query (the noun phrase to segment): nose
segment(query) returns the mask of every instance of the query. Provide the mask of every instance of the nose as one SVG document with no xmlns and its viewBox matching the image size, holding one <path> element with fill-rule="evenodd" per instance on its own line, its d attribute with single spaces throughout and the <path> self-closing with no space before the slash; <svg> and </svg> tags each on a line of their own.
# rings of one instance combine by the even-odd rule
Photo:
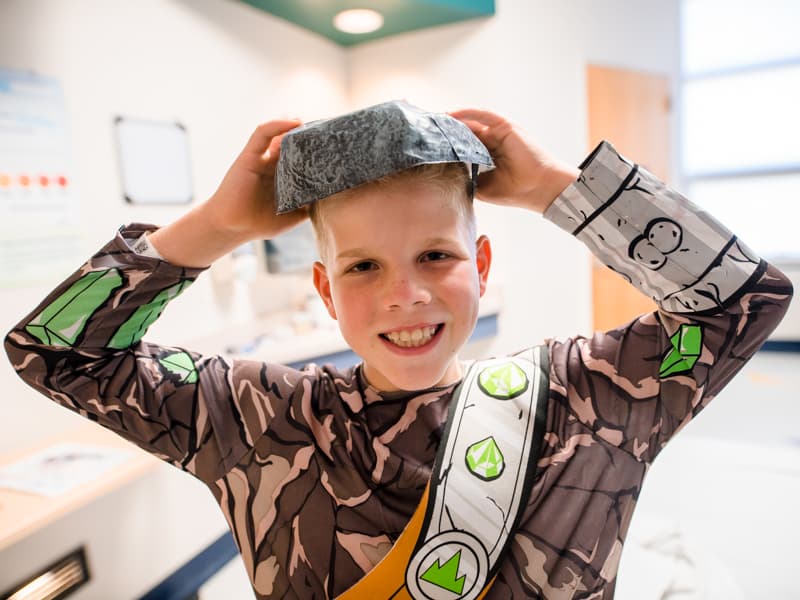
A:
<svg viewBox="0 0 800 600">
<path fill-rule="evenodd" d="M 395 273 L 387 279 L 385 287 L 384 300 L 385 307 L 389 310 L 395 310 L 408 308 L 414 306 L 419 306 L 428 304 L 431 300 L 431 293 L 429 288 L 424 279 L 409 272 L 404 271 Z"/>
</svg>

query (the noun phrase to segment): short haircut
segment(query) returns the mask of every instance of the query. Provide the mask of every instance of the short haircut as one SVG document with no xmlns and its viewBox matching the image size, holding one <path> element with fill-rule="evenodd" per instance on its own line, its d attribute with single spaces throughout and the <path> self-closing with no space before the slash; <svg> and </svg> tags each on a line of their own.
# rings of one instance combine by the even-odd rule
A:
<svg viewBox="0 0 800 600">
<path fill-rule="evenodd" d="M 345 199 L 367 191 L 378 192 L 383 187 L 402 182 L 404 183 L 419 182 L 431 185 L 439 189 L 444 197 L 453 203 L 459 214 L 465 221 L 470 240 L 476 239 L 476 225 L 473 204 L 473 185 L 468 166 L 463 163 L 450 162 L 452 163 L 440 163 L 424 164 L 390 174 L 362 185 L 348 189 L 311 204 L 309 208 L 309 217 L 314 230 L 320 256 L 325 263 L 325 253 L 328 241 L 324 213 L 325 204 L 334 199 Z"/>
</svg>

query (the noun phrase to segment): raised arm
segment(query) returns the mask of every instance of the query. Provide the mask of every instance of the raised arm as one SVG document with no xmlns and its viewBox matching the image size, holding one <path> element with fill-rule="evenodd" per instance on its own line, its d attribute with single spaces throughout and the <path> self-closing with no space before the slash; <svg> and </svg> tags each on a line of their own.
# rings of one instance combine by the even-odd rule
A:
<svg viewBox="0 0 800 600">
<path fill-rule="evenodd" d="M 65 407 L 112 430 L 158 456 L 208 482 L 222 476 L 254 442 L 290 394 L 298 372 L 250 361 L 227 361 L 217 356 L 205 357 L 191 351 L 148 343 L 141 338 L 170 301 L 183 292 L 213 260 L 249 239 L 274 236 L 307 217 L 303 211 L 275 217 L 272 198 L 272 181 L 280 135 L 298 122 L 272 122 L 258 127 L 212 198 L 164 228 L 138 224 L 123 227 L 114 238 L 54 290 L 7 334 L 4 345 L 13 366 L 25 383 Z M 277 381 L 268 393 L 231 381 Z"/>
<path fill-rule="evenodd" d="M 149 239 L 163 258 L 173 264 L 194 267 L 205 267 L 242 244 L 255 239 L 271 239 L 301 222 L 307 217 L 306 211 L 302 210 L 280 215 L 275 215 L 274 178 L 282 135 L 299 124 L 296 120 L 269 121 L 257 127 L 240 154 L 229 169 L 216 192 L 205 202 L 199 205 L 174 222 L 149 235 Z"/>
<path fill-rule="evenodd" d="M 584 434 L 630 452 L 637 460 L 650 461 L 677 431 L 695 416 L 755 353 L 783 317 L 792 295 L 791 283 L 779 270 L 763 261 L 723 225 L 643 169 L 623 158 L 605 141 L 582 164 L 579 171 L 567 167 L 530 142 L 512 124 L 496 114 L 470 109 L 451 113 L 468 124 L 490 150 L 498 168 L 479 179 L 478 197 L 492 202 L 534 210 L 583 242 L 602 262 L 654 300 L 660 308 L 612 331 L 597 333 L 589 339 L 580 337 L 551 342 L 551 396 L 560 399 L 552 408 L 563 412 L 562 419 L 552 415 L 551 422 L 564 426 L 551 437 L 553 455 L 582 439 Z"/>
<path fill-rule="evenodd" d="M 551 387 L 563 400 L 563 406 L 602 440 L 629 451 L 638 460 L 650 462 L 671 437 L 703 409 L 758 350 L 786 313 L 792 293 L 791 282 L 778 270 L 764 261 L 723 225 L 642 168 L 622 158 L 611 145 L 603 141 L 581 166 L 581 176 L 545 211 L 545 217 L 583 242 L 602 262 L 655 301 L 659 309 L 609 332 L 598 332 L 591 339 L 579 338 L 550 343 L 555 367 Z"/>
</svg>

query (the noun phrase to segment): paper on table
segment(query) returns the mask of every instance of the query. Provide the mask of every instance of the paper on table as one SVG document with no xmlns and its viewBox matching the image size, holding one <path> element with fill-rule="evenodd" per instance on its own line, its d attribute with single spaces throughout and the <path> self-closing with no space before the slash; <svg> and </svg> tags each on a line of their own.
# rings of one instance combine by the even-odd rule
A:
<svg viewBox="0 0 800 600">
<path fill-rule="evenodd" d="M 69 443 L 52 446 L 8 465 L 0 466 L 0 487 L 52 497 L 61 495 L 96 479 L 135 455 L 129 450 Z"/>
</svg>

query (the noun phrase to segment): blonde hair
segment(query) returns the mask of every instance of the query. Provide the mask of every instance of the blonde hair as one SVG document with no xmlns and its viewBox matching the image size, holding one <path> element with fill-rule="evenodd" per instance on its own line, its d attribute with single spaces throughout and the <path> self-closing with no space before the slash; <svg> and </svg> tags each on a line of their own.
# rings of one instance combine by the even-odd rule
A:
<svg viewBox="0 0 800 600">
<path fill-rule="evenodd" d="M 326 224 L 324 214 L 324 208 L 332 199 L 346 199 L 366 191 L 377 192 L 383 187 L 400 183 L 420 182 L 436 187 L 448 201 L 453 202 L 460 215 L 465 221 L 470 239 L 476 239 L 476 227 L 474 211 L 471 175 L 463 163 L 428 163 L 390 174 L 356 187 L 348 189 L 313 203 L 309 207 L 309 217 L 313 227 L 320 256 L 325 263 L 325 250 L 327 246 Z"/>
</svg>

